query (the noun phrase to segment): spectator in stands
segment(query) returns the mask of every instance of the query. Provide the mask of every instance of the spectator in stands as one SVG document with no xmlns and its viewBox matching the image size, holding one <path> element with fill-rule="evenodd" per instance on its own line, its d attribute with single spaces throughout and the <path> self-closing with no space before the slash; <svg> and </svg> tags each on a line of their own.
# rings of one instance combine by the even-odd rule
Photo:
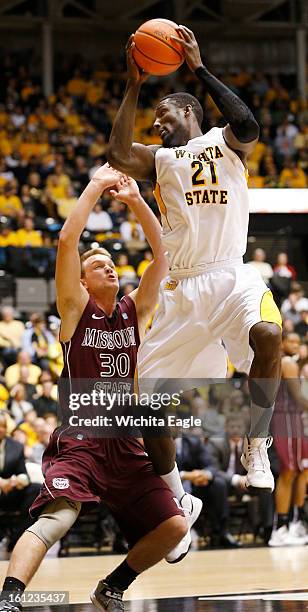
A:
<svg viewBox="0 0 308 612">
<path fill-rule="evenodd" d="M 128 252 L 131 257 L 137 256 L 140 252 L 140 251 L 144 251 L 148 246 L 146 240 L 143 240 L 137 228 L 133 228 L 131 236 L 131 239 L 125 242 L 125 246 Z"/>
<path fill-rule="evenodd" d="M 27 366 L 29 373 L 28 382 L 33 385 L 37 384 L 39 377 L 41 373 L 41 368 L 31 362 L 31 358 L 29 354 L 25 351 L 19 351 L 17 358 L 17 363 L 10 366 L 6 369 L 5 376 L 5 383 L 10 390 L 16 383 L 20 382 L 21 373 L 21 369 L 23 366 Z"/>
<path fill-rule="evenodd" d="M 71 185 L 68 185 L 65 189 L 65 193 L 64 197 L 55 199 L 55 201 L 57 208 L 57 215 L 62 219 L 66 219 L 69 214 L 73 208 L 76 204 L 78 200 L 73 189 Z"/>
<path fill-rule="evenodd" d="M 13 307 L 7 306 L 2 308 L 1 313 L 2 320 L 0 322 L 0 344 L 1 354 L 7 366 L 8 365 L 15 363 L 17 355 L 17 350 L 21 348 L 22 338 L 24 331 L 24 324 L 19 320 L 14 318 L 14 312 Z"/>
<path fill-rule="evenodd" d="M 277 257 L 276 262 L 274 266 L 274 273 L 280 276 L 290 278 L 295 281 L 297 275 L 296 272 L 295 268 L 288 262 L 288 257 L 287 253 L 282 252 L 277 255 Z"/>
<path fill-rule="evenodd" d="M 53 427 L 42 418 L 38 418 L 35 423 L 35 429 L 37 436 L 38 441 L 31 447 L 31 451 L 30 460 L 40 465 L 42 461 L 42 456 L 48 444 L 51 435 L 53 431 Z"/>
<path fill-rule="evenodd" d="M 308 183 L 307 182 L 307 177 L 304 171 L 300 166 L 300 165 L 291 159 L 288 159 L 285 163 L 284 167 L 280 175 L 280 186 L 286 188 L 306 188 Z"/>
<path fill-rule="evenodd" d="M 128 241 L 132 239 L 132 233 L 134 229 L 138 229 L 140 239 L 144 241 L 144 234 L 141 227 L 137 222 L 136 218 L 133 212 L 132 211 L 128 211 L 127 216 L 127 220 L 121 223 L 120 228 L 121 237 L 124 241 Z"/>
<path fill-rule="evenodd" d="M 293 121 L 294 117 L 290 115 L 285 117 L 281 125 L 277 128 L 277 132 L 275 140 L 275 147 L 279 157 L 283 158 L 287 158 L 292 157 L 295 153 L 295 148 L 294 144 L 295 138 L 298 132 L 298 128 L 294 125 Z"/>
<path fill-rule="evenodd" d="M 17 230 L 16 234 L 18 247 L 39 247 L 43 246 L 43 242 L 41 232 L 34 229 L 34 223 L 32 218 L 28 216 L 24 218 L 23 227 Z"/>
<path fill-rule="evenodd" d="M 63 354 L 61 344 L 59 339 L 60 327 L 60 320 L 55 317 L 49 317 L 50 325 L 49 324 L 50 337 L 50 341 L 48 347 L 48 353 L 47 355 L 49 363 L 49 369 L 53 376 L 57 379 L 60 375 L 62 371 L 64 363 L 63 358 Z"/>
<path fill-rule="evenodd" d="M 93 210 L 90 214 L 86 225 L 86 229 L 94 233 L 104 232 L 112 230 L 112 221 L 110 216 L 108 212 L 104 211 L 100 202 L 98 202 L 95 206 Z"/>
<path fill-rule="evenodd" d="M 0 248 L 4 248 L 12 246 L 17 246 L 17 241 L 16 232 L 11 229 L 10 223 L 7 220 L 6 222 L 0 224 Z M 3 217 L 4 220 L 7 217 Z M 4 260 L 4 266 L 5 264 L 5 258 Z"/>
<path fill-rule="evenodd" d="M 32 447 L 37 441 L 37 435 L 35 429 L 35 423 L 37 419 L 37 415 L 34 409 L 25 413 L 24 418 L 24 422 L 20 423 L 19 428 L 26 434 L 27 438 L 27 446 Z"/>
<path fill-rule="evenodd" d="M 32 324 L 31 347 L 32 361 L 42 369 L 49 369 L 49 363 L 48 354 L 49 346 L 53 340 L 51 333 L 47 330 L 46 325 L 45 317 L 38 314 L 32 317 Z"/>
<path fill-rule="evenodd" d="M 239 547 L 238 543 L 228 531 L 228 510 L 227 491 L 224 479 L 217 475 L 206 447 L 199 437 L 186 434 L 176 439 L 177 459 L 177 463 L 185 490 L 191 492 L 202 500 L 206 505 L 207 511 L 211 517 L 213 532 L 211 538 L 213 545 L 229 548 Z"/>
<path fill-rule="evenodd" d="M 0 215 L 3 215 L 14 218 L 18 216 L 18 214 L 22 212 L 23 208 L 20 198 L 16 195 L 16 191 L 14 187 L 12 182 L 4 184 L 4 187 L 0 188 Z"/>
<path fill-rule="evenodd" d="M 273 275 L 273 270 L 270 264 L 266 260 L 266 252 L 261 248 L 256 248 L 253 253 L 253 259 L 248 263 L 254 266 L 258 269 L 265 283 L 268 284 Z"/>
<path fill-rule="evenodd" d="M 218 471 L 218 475 L 223 478 L 227 486 L 227 491 L 228 495 L 236 495 L 237 499 L 242 499 L 247 494 L 246 483 L 246 473 L 241 463 L 241 457 L 244 437 L 246 432 L 245 420 L 241 414 L 230 414 L 226 420 L 226 430 L 224 436 L 214 436 L 209 439 L 207 447 L 214 466 Z M 258 498 L 250 498 L 248 502 L 249 508 L 250 519 L 256 533 L 259 527 L 262 527 L 264 542 L 267 543 L 271 534 L 273 519 L 273 511 L 272 494 L 268 491 L 264 489 L 259 491 Z"/>
<path fill-rule="evenodd" d="M 292 320 L 295 325 L 300 321 L 300 317 L 299 310 L 306 306 L 306 302 L 307 298 L 304 297 L 304 292 L 301 285 L 296 282 L 291 284 L 291 291 L 287 299 L 282 303 L 281 310 L 283 317 Z"/>
<path fill-rule="evenodd" d="M 50 382 L 48 381 L 54 382 L 53 377 L 50 371 L 51 370 L 43 370 L 39 378 L 38 384 L 36 385 L 36 389 L 37 395 L 35 399 L 41 395 L 42 395 L 43 389 L 43 384 L 46 382 Z M 53 387 L 52 391 L 51 396 L 56 402 L 58 398 L 58 394 L 57 385 L 53 383 Z"/>
<path fill-rule="evenodd" d="M 121 291 L 121 296 L 129 295 L 137 286 L 137 281 L 136 284 L 132 283 L 127 283 L 122 286 Z"/>
<path fill-rule="evenodd" d="M 23 448 L 21 444 L 15 440 L 7 436 L 6 416 L 0 414 L 0 489 L 1 493 L 0 498 L 0 509 L 9 513 L 18 511 L 20 515 L 17 520 L 9 545 L 10 551 L 14 547 L 15 543 L 23 531 L 30 525 L 31 521 L 29 514 L 29 509 L 39 492 L 40 486 L 35 484 L 30 484 L 26 469 Z"/>
<path fill-rule="evenodd" d="M 46 413 L 44 419 L 48 425 L 50 425 L 51 428 L 53 432 L 57 426 L 59 423 L 56 415 L 52 413 Z"/>
<path fill-rule="evenodd" d="M 23 420 L 25 416 L 29 411 L 33 410 L 33 406 L 26 398 L 26 391 L 24 385 L 21 383 L 17 383 L 12 389 L 10 393 L 11 398 L 8 407 L 11 415 L 15 421 L 18 426 Z"/>
<path fill-rule="evenodd" d="M 11 437 L 18 442 L 23 446 L 24 454 L 26 461 L 31 456 L 32 452 L 32 451 L 31 447 L 27 445 L 27 433 L 18 427 L 16 427 L 11 433 Z"/>
<path fill-rule="evenodd" d="M 42 390 L 38 398 L 34 400 L 33 405 L 38 417 L 45 417 L 46 414 L 53 414 L 58 415 L 58 402 L 54 400 L 52 396 L 53 388 L 53 382 L 48 380 L 42 383 Z"/>
<path fill-rule="evenodd" d="M 143 260 L 139 263 L 137 270 L 137 274 L 140 279 L 146 269 L 150 264 L 153 259 L 153 255 L 151 251 L 152 250 L 147 250 L 144 252 L 144 256 Z"/>
<path fill-rule="evenodd" d="M 295 333 L 297 334 L 302 338 L 307 338 L 308 326 L 308 301 L 307 299 L 307 304 L 304 305 L 298 309 L 299 315 L 300 313 L 300 320 L 299 322 L 295 324 L 294 329 Z"/>
<path fill-rule="evenodd" d="M 105 135 L 101 132 L 100 132 L 95 135 L 95 137 L 93 141 L 89 147 L 89 154 L 94 158 L 99 158 L 99 165 L 100 167 L 103 163 L 103 162 L 101 158 L 105 155 L 107 145 Z M 88 178 L 92 178 L 91 173 Z"/>
<path fill-rule="evenodd" d="M 290 319 L 283 319 L 283 331 L 286 332 L 294 332 L 295 327 L 294 322 Z"/>
<path fill-rule="evenodd" d="M 258 166 L 256 162 L 250 161 L 249 164 L 248 188 L 263 188 L 265 180 L 264 177 L 259 174 L 259 171 Z"/>
<path fill-rule="evenodd" d="M 116 263 L 116 271 L 119 277 L 120 283 L 121 286 L 127 283 L 132 281 L 137 280 L 136 272 L 133 266 L 128 263 L 128 257 L 124 252 L 118 255 Z"/>
<path fill-rule="evenodd" d="M 111 200 L 108 212 L 111 218 L 113 226 L 114 231 L 119 231 L 121 225 L 125 220 L 126 222 L 126 209 L 124 204 L 118 201 L 113 199 L 114 200 Z"/>
</svg>

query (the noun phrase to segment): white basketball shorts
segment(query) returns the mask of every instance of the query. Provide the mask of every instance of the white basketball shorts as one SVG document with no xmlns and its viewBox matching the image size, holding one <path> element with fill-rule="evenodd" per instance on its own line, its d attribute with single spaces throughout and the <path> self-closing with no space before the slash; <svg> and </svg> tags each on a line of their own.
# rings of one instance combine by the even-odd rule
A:
<svg viewBox="0 0 308 612">
<path fill-rule="evenodd" d="M 156 380 L 179 379 L 210 379 L 225 378 L 227 370 L 227 356 L 238 371 L 249 372 L 253 357 L 253 352 L 249 344 L 249 332 L 253 325 L 262 321 L 275 323 L 281 327 L 281 316 L 270 291 L 255 268 L 246 263 L 220 266 L 194 276 L 177 280 L 167 277 L 161 283 L 158 309 L 153 320 L 152 328 L 146 335 L 140 346 L 138 353 L 138 382 L 140 391 L 152 387 L 146 379 Z"/>
</svg>

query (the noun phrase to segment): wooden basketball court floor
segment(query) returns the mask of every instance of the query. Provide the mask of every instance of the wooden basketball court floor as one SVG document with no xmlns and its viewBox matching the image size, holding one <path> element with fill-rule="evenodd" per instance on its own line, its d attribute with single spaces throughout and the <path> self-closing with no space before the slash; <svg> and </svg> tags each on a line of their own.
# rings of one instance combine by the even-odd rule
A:
<svg viewBox="0 0 308 612">
<path fill-rule="evenodd" d="M 191 552 L 182 562 L 174 566 L 162 562 L 139 577 L 128 591 L 125 604 L 126 612 L 276 612 L 280 611 L 301 612 L 308 610 L 308 546 L 289 548 L 249 548 L 237 550 L 215 550 Z M 69 605 L 36 606 L 30 605 L 28 609 L 39 612 L 92 612 L 96 609 L 90 604 L 89 593 L 99 580 L 119 564 L 123 557 L 111 555 L 98 555 L 61 558 L 46 558 L 29 587 L 29 591 L 69 591 Z M 0 579 L 4 578 L 7 567 L 7 561 L 0 561 Z"/>
</svg>

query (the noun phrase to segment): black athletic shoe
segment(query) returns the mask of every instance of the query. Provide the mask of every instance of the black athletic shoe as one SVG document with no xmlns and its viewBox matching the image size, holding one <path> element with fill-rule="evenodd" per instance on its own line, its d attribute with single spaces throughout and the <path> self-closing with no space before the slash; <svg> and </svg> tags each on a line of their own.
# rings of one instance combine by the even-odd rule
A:
<svg viewBox="0 0 308 612">
<path fill-rule="evenodd" d="M 103 581 L 99 581 L 98 586 L 90 593 L 90 598 L 94 606 L 100 610 L 107 612 L 125 612 L 124 603 L 122 600 L 123 593 L 114 587 L 110 587 L 108 584 Z"/>
</svg>

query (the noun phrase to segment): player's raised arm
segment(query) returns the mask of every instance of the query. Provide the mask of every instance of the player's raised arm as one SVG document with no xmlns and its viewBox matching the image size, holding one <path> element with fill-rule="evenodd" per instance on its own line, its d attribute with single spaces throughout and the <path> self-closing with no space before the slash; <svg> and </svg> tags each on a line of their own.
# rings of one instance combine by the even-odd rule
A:
<svg viewBox="0 0 308 612">
<path fill-rule="evenodd" d="M 98 169 L 79 198 L 77 203 L 65 222 L 59 236 L 56 266 L 56 277 L 57 307 L 62 320 L 61 331 L 61 339 L 66 342 L 71 338 L 89 298 L 88 292 L 82 285 L 80 281 L 81 271 L 78 248 L 80 237 L 92 209 L 104 190 L 114 185 L 120 179 L 120 174 L 106 164 Z"/>
<path fill-rule="evenodd" d="M 112 196 L 127 204 L 134 213 L 141 225 L 153 253 L 153 260 L 145 271 L 141 279 L 139 287 L 130 294 L 135 302 L 140 333 L 142 333 L 149 318 L 154 310 L 158 300 L 158 293 L 160 282 L 168 272 L 168 264 L 161 241 L 161 227 L 157 219 L 152 211 L 141 196 L 137 183 L 129 177 L 125 177 L 120 179 L 115 189 L 110 192 Z"/>
<path fill-rule="evenodd" d="M 208 92 L 224 117 L 228 121 L 228 125 L 224 129 L 224 137 L 227 143 L 232 149 L 245 153 L 249 153 L 254 147 L 259 136 L 259 126 L 252 112 L 244 102 L 230 89 L 220 81 L 212 74 L 208 70 L 203 64 L 200 53 L 199 47 L 193 32 L 184 26 L 179 26 L 178 30 L 180 38 L 173 38 L 181 43 L 184 49 L 186 61 L 189 67 L 205 85 Z"/>
<path fill-rule="evenodd" d="M 129 40 L 126 48 L 127 58 L 128 78 L 125 93 L 120 107 L 114 121 L 107 151 L 107 159 L 112 166 L 122 172 L 139 180 L 155 181 L 155 150 L 159 147 L 155 146 L 148 146 L 137 143 L 133 143 L 133 137 L 138 99 L 141 85 L 148 76 L 139 69 L 132 56 L 133 43 L 133 35 Z"/>
</svg>

